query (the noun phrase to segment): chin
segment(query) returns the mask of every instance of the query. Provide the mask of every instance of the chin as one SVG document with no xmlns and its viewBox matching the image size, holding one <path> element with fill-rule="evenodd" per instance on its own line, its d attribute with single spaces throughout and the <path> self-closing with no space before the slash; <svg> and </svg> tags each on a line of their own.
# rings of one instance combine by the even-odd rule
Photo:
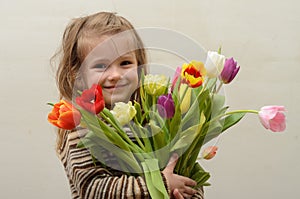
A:
<svg viewBox="0 0 300 199">
<path fill-rule="evenodd" d="M 128 102 L 130 98 L 118 97 L 113 97 L 109 102 L 109 104 L 113 105 L 114 104 L 118 102 L 122 102 L 127 103 Z"/>
</svg>

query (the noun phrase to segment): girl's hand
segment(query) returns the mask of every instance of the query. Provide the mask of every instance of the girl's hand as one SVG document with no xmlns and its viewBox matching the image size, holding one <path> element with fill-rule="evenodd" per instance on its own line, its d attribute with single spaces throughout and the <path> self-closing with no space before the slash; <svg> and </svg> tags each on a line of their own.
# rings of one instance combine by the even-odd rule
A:
<svg viewBox="0 0 300 199">
<path fill-rule="evenodd" d="M 173 194 L 174 198 L 177 199 L 184 199 L 184 198 L 181 194 L 178 189 L 174 189 Z"/>
<path fill-rule="evenodd" d="M 197 183 L 193 180 L 187 177 L 182 176 L 175 174 L 174 173 L 174 169 L 178 160 L 178 156 L 177 154 L 173 154 L 171 157 L 167 166 L 162 172 L 166 178 L 168 182 L 170 187 L 171 193 L 175 198 L 176 199 L 191 198 L 197 191 L 194 189 L 190 187 L 195 186 L 196 186 Z"/>
</svg>

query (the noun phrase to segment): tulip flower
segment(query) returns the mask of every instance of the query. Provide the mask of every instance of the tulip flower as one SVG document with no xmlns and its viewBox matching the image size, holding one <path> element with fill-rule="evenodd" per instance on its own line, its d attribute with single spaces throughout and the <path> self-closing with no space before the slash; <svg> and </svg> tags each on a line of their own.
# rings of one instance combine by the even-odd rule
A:
<svg viewBox="0 0 300 199">
<path fill-rule="evenodd" d="M 173 77 L 171 88 L 171 92 L 172 92 L 176 84 L 176 82 L 177 82 L 179 77 L 180 77 L 182 69 L 181 67 L 177 67 L 175 73 Z"/>
<path fill-rule="evenodd" d="M 196 61 L 192 61 L 188 64 L 183 64 L 181 73 L 182 81 L 190 86 L 190 87 L 195 88 L 201 86 L 204 80 L 204 78 L 206 74 L 206 70 L 203 63 L 201 62 Z"/>
<path fill-rule="evenodd" d="M 274 132 L 280 132 L 284 131 L 286 127 L 285 116 L 284 111 L 286 111 L 287 110 L 283 107 L 285 106 L 266 106 L 262 107 L 258 114 L 259 114 L 259 117 L 262 124 L 266 129 L 269 129 Z"/>
<path fill-rule="evenodd" d="M 204 150 L 202 153 L 202 158 L 207 160 L 212 159 L 216 154 L 217 149 L 218 151 L 218 147 L 216 146 L 210 146 L 205 149 Z"/>
<path fill-rule="evenodd" d="M 144 85 L 145 91 L 149 94 L 153 96 L 159 96 L 163 94 L 167 87 L 168 81 L 166 77 L 167 76 L 161 75 L 156 75 L 148 74 L 147 76 L 146 74 L 144 81 Z"/>
<path fill-rule="evenodd" d="M 94 84 L 91 88 L 83 91 L 81 96 L 77 97 L 76 99 L 76 103 L 84 109 L 94 114 L 98 114 L 99 113 L 103 110 L 105 106 L 105 102 L 103 97 L 102 90 L 101 86 Z"/>
<path fill-rule="evenodd" d="M 131 101 L 127 102 L 129 103 L 119 102 L 115 103 L 114 109 L 110 111 L 121 125 L 123 126 L 131 121 L 136 114 L 136 110 L 134 106 L 133 106 Z"/>
<path fill-rule="evenodd" d="M 172 118 L 174 116 L 175 112 L 175 105 L 171 94 L 166 94 L 168 95 L 162 95 L 158 97 L 157 103 L 158 107 L 158 111 L 161 116 L 161 117 L 166 118 Z"/>
<path fill-rule="evenodd" d="M 224 84 L 228 84 L 229 83 L 234 79 L 240 68 L 240 66 L 237 67 L 237 62 L 232 58 L 228 59 L 226 59 L 223 70 L 222 71 L 219 77 L 220 79 Z"/>
<path fill-rule="evenodd" d="M 60 128 L 68 130 L 74 129 L 76 126 L 80 124 L 81 116 L 80 112 L 70 103 L 69 102 L 64 100 L 60 100 L 60 102 L 56 103 L 53 108 L 51 112 L 48 115 L 48 121 L 52 124 Z"/>
<path fill-rule="evenodd" d="M 191 102 L 192 88 L 188 87 L 186 84 L 182 84 L 179 91 L 180 98 L 182 99 L 180 106 L 181 110 L 181 114 L 183 114 L 187 112 L 190 107 Z"/>
<path fill-rule="evenodd" d="M 222 71 L 224 67 L 225 60 L 225 56 L 218 53 L 219 52 L 212 51 L 208 51 L 207 56 L 206 62 L 205 63 L 205 67 L 207 71 L 207 76 L 211 78 L 217 77 Z"/>
</svg>

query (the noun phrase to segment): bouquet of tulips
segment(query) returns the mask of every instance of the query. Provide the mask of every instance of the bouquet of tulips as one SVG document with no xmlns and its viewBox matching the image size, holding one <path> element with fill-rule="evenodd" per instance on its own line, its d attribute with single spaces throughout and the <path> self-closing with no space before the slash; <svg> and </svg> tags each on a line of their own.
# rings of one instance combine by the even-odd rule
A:
<svg viewBox="0 0 300 199">
<path fill-rule="evenodd" d="M 62 100 L 54 106 L 52 111 L 48 116 L 48 121 L 60 128 L 72 129 L 79 125 L 89 129 L 88 134 L 78 143 L 78 147 L 85 147 L 89 149 L 94 160 L 106 164 L 100 152 L 105 149 L 113 153 L 117 158 L 121 170 L 131 175 L 144 175 L 151 198 L 165 198 L 169 197 L 162 180 L 161 171 L 166 165 L 172 153 L 177 153 L 179 158 L 175 168 L 175 172 L 193 179 L 201 186 L 209 185 L 208 180 L 210 176 L 197 161 L 199 158 L 208 159 L 214 157 L 217 147 L 211 146 L 203 150 L 202 146 L 216 137 L 241 120 L 246 113 L 253 113 L 258 114 L 260 120 L 264 127 L 275 132 L 283 131 L 285 127 L 285 108 L 281 106 L 265 106 L 260 111 L 252 110 L 244 110 L 228 111 L 229 106 L 225 106 L 225 97 L 218 93 L 223 84 L 228 84 L 233 80 L 240 68 L 234 58 L 226 59 L 220 52 L 208 51 L 206 62 L 192 61 L 177 68 L 172 83 L 166 76 L 149 74 L 141 76 L 140 91 L 141 102 L 117 102 L 112 110 L 108 110 L 105 106 L 101 87 L 95 84 L 89 89 L 82 92 L 73 103 Z M 201 148 L 203 152 L 199 156 Z"/>
</svg>

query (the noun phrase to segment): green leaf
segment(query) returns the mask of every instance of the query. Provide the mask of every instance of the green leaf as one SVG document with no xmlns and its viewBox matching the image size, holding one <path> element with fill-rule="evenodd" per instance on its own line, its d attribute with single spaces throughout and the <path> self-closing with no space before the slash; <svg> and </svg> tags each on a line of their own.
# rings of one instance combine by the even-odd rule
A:
<svg viewBox="0 0 300 199">
<path fill-rule="evenodd" d="M 135 118 L 137 121 L 137 122 L 141 124 L 142 122 L 142 112 L 141 107 L 139 103 L 135 101 L 134 104 L 135 110 L 136 108 L 136 113 Z"/>
<path fill-rule="evenodd" d="M 209 91 L 207 90 L 202 91 L 204 92 L 199 93 L 195 100 L 182 120 L 182 125 L 183 129 L 188 128 L 188 127 L 198 123 L 199 121 L 200 112 L 198 111 L 203 111 L 205 108 L 206 107 L 202 105 L 205 103 L 207 97 L 209 97 Z"/>
<path fill-rule="evenodd" d="M 216 83 L 218 79 L 219 78 L 209 78 L 207 83 L 206 87 L 211 93 L 215 88 Z"/>
<path fill-rule="evenodd" d="M 216 94 L 214 96 L 213 94 L 212 101 L 212 110 L 211 108 L 212 113 L 212 117 L 213 117 L 220 114 L 220 112 L 222 109 L 224 105 L 225 101 L 225 96 Z"/>
<path fill-rule="evenodd" d="M 153 151 L 155 154 L 156 158 L 160 160 L 159 163 L 160 168 L 164 167 L 167 163 L 169 158 L 169 152 L 168 148 L 169 148 L 167 141 L 168 135 L 168 133 L 163 131 L 159 126 L 157 126 L 153 120 L 150 120 L 149 124 L 152 134 L 153 146 L 154 150 Z"/>
<path fill-rule="evenodd" d="M 112 152 L 117 158 L 117 160 L 122 167 L 123 164 L 123 170 L 126 171 L 133 173 L 141 173 L 142 171 L 136 157 L 130 151 L 126 151 L 120 148 L 111 142 L 105 137 L 102 139 L 93 132 L 89 131 L 84 137 L 80 139 L 81 146 L 90 149 L 91 154 L 98 160 L 103 163 L 105 163 L 105 161 L 103 158 L 104 149 L 108 152 Z"/>
<path fill-rule="evenodd" d="M 171 119 L 170 126 L 169 124 L 170 131 L 169 129 L 170 136 L 169 140 L 171 140 L 175 137 L 179 130 L 181 123 L 181 110 L 178 98 L 178 92 L 177 90 L 173 90 L 176 91 L 174 95 L 172 95 L 173 100 L 174 100 L 175 107 L 175 111 L 174 115 Z"/>
<path fill-rule="evenodd" d="M 197 161 L 194 165 L 194 166 L 191 172 L 191 178 L 195 180 L 197 182 L 197 186 L 203 186 L 208 184 L 207 181 L 210 177 L 210 174 L 203 169 Z"/>
<path fill-rule="evenodd" d="M 237 123 L 243 118 L 246 113 L 234 113 L 232 114 L 228 115 L 230 116 L 225 117 L 224 124 L 222 131 L 222 132 L 226 130 Z"/>
<path fill-rule="evenodd" d="M 156 199 L 169 199 L 169 196 L 164 184 L 158 164 L 158 160 L 156 159 L 146 159 L 145 162 L 143 162 L 141 163 L 143 168 L 146 182 L 151 198 Z"/>
<path fill-rule="evenodd" d="M 214 122 L 209 124 L 208 129 L 208 130 L 204 139 L 203 144 L 204 144 L 219 136 L 222 132 L 223 126 L 220 122 L 221 121 L 214 121 Z"/>
<path fill-rule="evenodd" d="M 202 127 L 203 123 L 197 123 L 199 124 L 190 127 L 182 132 L 178 133 L 178 138 L 179 138 L 172 147 L 171 149 L 172 153 L 174 151 L 183 149 L 190 145 L 195 139 L 197 135 L 200 131 L 201 127 Z"/>
</svg>

